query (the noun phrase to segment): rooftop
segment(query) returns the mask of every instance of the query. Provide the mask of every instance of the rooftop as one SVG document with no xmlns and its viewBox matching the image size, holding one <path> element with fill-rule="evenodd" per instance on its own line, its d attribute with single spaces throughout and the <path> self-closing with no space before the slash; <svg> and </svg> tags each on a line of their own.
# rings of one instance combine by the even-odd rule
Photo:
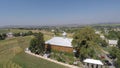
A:
<svg viewBox="0 0 120 68">
<path fill-rule="evenodd" d="M 100 60 L 90 59 L 85 59 L 83 62 L 94 64 L 103 65 L 103 64 Z"/>
<path fill-rule="evenodd" d="M 108 40 L 109 42 L 109 44 L 117 45 L 117 40 Z"/>
<path fill-rule="evenodd" d="M 73 39 L 61 37 L 53 37 L 53 38 L 45 42 L 47 44 L 52 44 L 58 46 L 59 46 L 72 47 L 72 42 L 71 44 L 72 40 Z"/>
</svg>

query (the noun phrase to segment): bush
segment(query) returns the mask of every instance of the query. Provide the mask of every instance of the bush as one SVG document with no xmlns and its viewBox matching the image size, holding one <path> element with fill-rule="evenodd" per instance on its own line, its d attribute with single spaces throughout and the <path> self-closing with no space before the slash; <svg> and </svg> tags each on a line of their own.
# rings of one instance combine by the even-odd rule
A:
<svg viewBox="0 0 120 68">
<path fill-rule="evenodd" d="M 71 61 L 68 63 L 71 65 L 74 63 Z"/>
<path fill-rule="evenodd" d="M 32 35 L 33 34 L 32 31 L 29 31 L 25 34 L 28 35 Z"/>
<path fill-rule="evenodd" d="M 59 56 L 57 57 L 57 61 L 62 62 L 66 63 L 65 62 L 65 60 Z"/>
<path fill-rule="evenodd" d="M 16 37 L 20 36 L 20 33 L 14 33 L 15 38 Z"/>
<path fill-rule="evenodd" d="M 0 40 L 3 40 L 7 37 L 5 33 L 1 34 L 0 35 Z"/>
</svg>

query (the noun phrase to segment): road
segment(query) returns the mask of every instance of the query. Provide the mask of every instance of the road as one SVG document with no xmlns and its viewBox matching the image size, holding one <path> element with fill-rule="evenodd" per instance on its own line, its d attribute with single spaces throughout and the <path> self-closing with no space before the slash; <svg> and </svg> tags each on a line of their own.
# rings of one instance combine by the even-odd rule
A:
<svg viewBox="0 0 120 68">
<path fill-rule="evenodd" d="M 109 62 L 113 65 L 108 67 L 111 68 L 115 68 L 115 66 L 113 64 L 112 59 L 111 59 L 105 54 L 109 54 L 106 50 L 105 52 L 102 48 L 102 50 L 104 54 L 105 59 L 109 61 Z"/>
</svg>

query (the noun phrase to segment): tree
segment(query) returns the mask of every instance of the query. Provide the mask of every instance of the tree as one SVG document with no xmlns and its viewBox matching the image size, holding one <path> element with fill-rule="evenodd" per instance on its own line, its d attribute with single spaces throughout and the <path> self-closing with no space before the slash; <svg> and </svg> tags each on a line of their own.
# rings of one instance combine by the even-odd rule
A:
<svg viewBox="0 0 120 68">
<path fill-rule="evenodd" d="M 119 49 L 114 47 L 111 51 L 113 52 L 111 53 L 110 53 L 113 57 L 113 59 L 116 59 L 118 60 L 115 60 L 115 64 L 116 68 L 119 68 L 120 66 L 120 50 Z"/>
<path fill-rule="evenodd" d="M 101 40 L 101 46 L 104 47 L 108 46 L 108 44 L 105 40 Z"/>
<path fill-rule="evenodd" d="M 20 36 L 20 35 L 19 31 L 18 33 L 14 33 L 15 38 L 16 37 Z"/>
<path fill-rule="evenodd" d="M 116 68 L 119 68 L 120 66 L 120 56 L 115 63 Z M 119 53 L 119 55 L 120 55 L 120 54 Z"/>
<path fill-rule="evenodd" d="M 42 33 L 35 33 L 34 37 L 35 36 L 30 42 L 30 44 L 29 48 L 31 52 L 38 54 L 43 54 L 45 50 L 44 40 L 43 35 Z"/>
<path fill-rule="evenodd" d="M 116 67 L 117 68 L 119 68 L 120 66 L 120 52 L 118 56 L 117 55 Z"/>
<path fill-rule="evenodd" d="M 111 30 L 113 31 L 109 31 L 108 35 L 104 35 L 107 37 L 105 38 L 112 39 L 118 39 L 120 36 L 120 31 L 115 31 Z"/>
<path fill-rule="evenodd" d="M 120 36 L 117 43 L 117 46 L 120 50 Z"/>
<path fill-rule="evenodd" d="M 112 48 L 109 52 L 110 54 L 113 58 L 114 60 L 117 56 L 118 49 L 116 47 L 112 47 Z"/>
<path fill-rule="evenodd" d="M 77 48 L 79 51 L 79 56 L 81 60 L 82 60 L 89 57 L 92 58 L 96 58 L 98 53 L 96 52 L 100 51 L 98 44 L 100 44 L 100 39 L 99 35 L 95 34 L 94 30 L 90 27 L 87 27 L 83 28 L 79 30 L 74 34 L 72 43 L 73 45 L 73 47 L 77 47 Z"/>
<path fill-rule="evenodd" d="M 28 31 L 27 34 L 28 35 L 32 35 L 34 33 L 32 31 Z"/>
<path fill-rule="evenodd" d="M 48 44 L 45 52 L 48 53 L 52 52 L 51 51 L 51 45 Z"/>
<path fill-rule="evenodd" d="M 2 35 L 1 33 L 2 36 L 3 41 L 7 36 L 4 32 Z"/>
<path fill-rule="evenodd" d="M 0 33 L 0 40 L 2 40 L 2 35 Z"/>
<path fill-rule="evenodd" d="M 115 61 L 115 64 L 116 68 L 119 68 L 120 66 L 120 50 L 118 48 L 114 47 L 112 47 L 112 48 L 109 53 L 110 53 L 110 54 L 112 57 L 112 59 L 118 59 L 113 61 Z"/>
<path fill-rule="evenodd" d="M 4 40 L 6 38 L 6 34 L 4 33 L 2 34 L 0 34 L 0 40 Z"/>
<path fill-rule="evenodd" d="M 31 52 L 36 53 L 36 46 L 38 46 L 38 40 L 36 38 L 32 38 L 34 39 L 31 39 L 29 48 Z"/>
</svg>

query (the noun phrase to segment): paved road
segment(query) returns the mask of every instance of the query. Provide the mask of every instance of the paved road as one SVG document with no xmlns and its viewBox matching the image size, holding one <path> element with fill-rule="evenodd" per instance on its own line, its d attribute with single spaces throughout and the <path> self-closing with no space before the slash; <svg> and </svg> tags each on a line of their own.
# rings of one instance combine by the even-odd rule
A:
<svg viewBox="0 0 120 68">
<path fill-rule="evenodd" d="M 105 59 L 109 61 L 109 62 L 113 65 L 108 67 L 111 68 L 115 68 L 115 66 L 113 64 L 112 59 L 111 59 L 105 54 L 109 54 L 109 53 L 103 50 L 104 52 Z"/>
<path fill-rule="evenodd" d="M 115 67 L 114 65 L 113 67 L 113 63 L 111 59 L 109 57 L 105 56 L 106 59 L 112 64 L 112 66 L 109 66 L 109 68 L 115 68 Z"/>
<path fill-rule="evenodd" d="M 113 66 L 109 66 L 109 68 L 116 68 Z"/>
</svg>

